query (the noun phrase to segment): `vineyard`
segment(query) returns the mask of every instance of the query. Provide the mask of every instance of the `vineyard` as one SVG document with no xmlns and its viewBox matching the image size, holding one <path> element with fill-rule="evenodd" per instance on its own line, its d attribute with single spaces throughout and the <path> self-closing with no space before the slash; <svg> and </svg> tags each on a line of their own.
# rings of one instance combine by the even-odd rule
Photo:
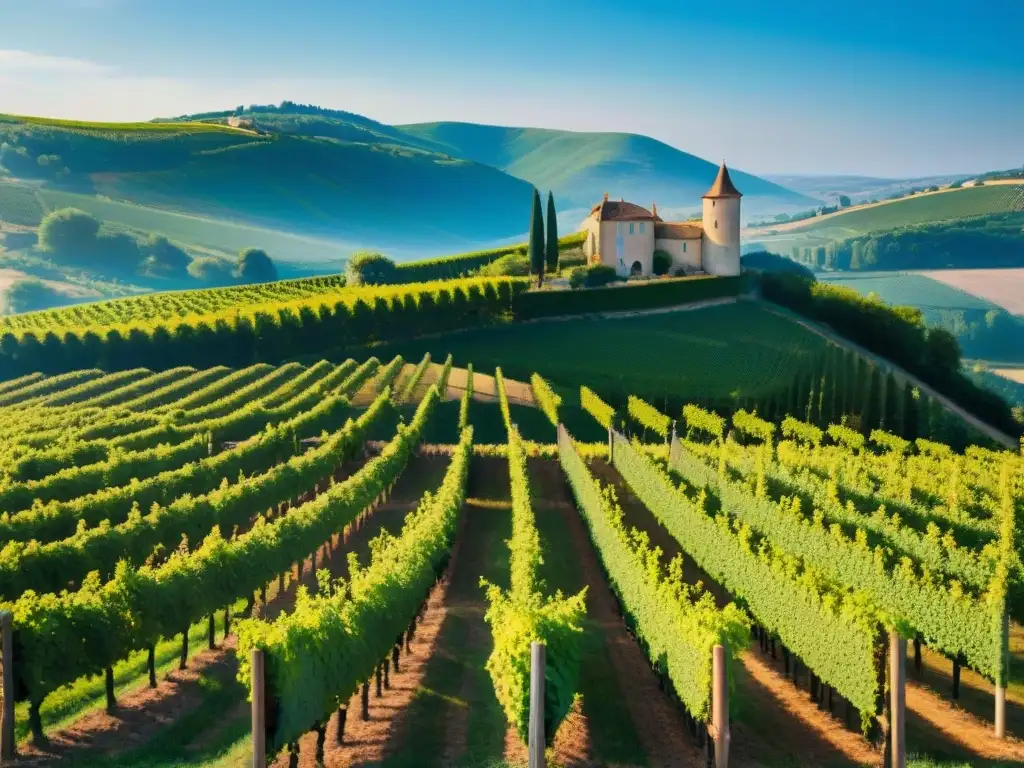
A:
<svg viewBox="0 0 1024 768">
<path fill-rule="evenodd" d="M 892 748 L 922 755 L 920 765 L 1003 765 L 1024 760 L 1024 687 L 1020 684 L 1024 582 L 1017 520 L 1024 510 L 1024 458 L 975 446 L 960 454 L 932 438 L 902 438 L 911 417 L 907 401 L 896 420 L 883 399 L 877 418 L 834 374 L 859 365 L 829 351 L 790 387 L 724 417 L 692 403 L 670 412 L 633 394 L 622 400 L 538 374 L 511 380 L 501 368 L 456 368 L 450 354 L 229 368 L 32 373 L 0 384 L 0 601 L 9 733 L 0 742 L 20 760 L 97 765 L 246 765 L 263 753 L 275 764 L 520 765 L 532 730 L 531 643 L 546 647 L 541 725 L 551 765 L 890 765 Z M 848 377 L 871 390 L 868 370 Z"/>
<path fill-rule="evenodd" d="M 778 228 L 794 233 L 818 233 L 825 230 L 842 232 L 847 236 L 897 228 L 909 224 L 920 225 L 940 221 L 1012 211 L 1024 211 L 1024 186 L 1017 184 L 992 184 L 980 187 L 972 187 L 913 196 L 862 208 L 838 213 L 820 221 L 812 218 L 800 223 Z"/>
<path fill-rule="evenodd" d="M 0 221 L 16 225 L 34 227 L 39 225 L 44 214 L 43 208 L 35 191 L 31 188 L 5 182 L 0 182 Z"/>
</svg>

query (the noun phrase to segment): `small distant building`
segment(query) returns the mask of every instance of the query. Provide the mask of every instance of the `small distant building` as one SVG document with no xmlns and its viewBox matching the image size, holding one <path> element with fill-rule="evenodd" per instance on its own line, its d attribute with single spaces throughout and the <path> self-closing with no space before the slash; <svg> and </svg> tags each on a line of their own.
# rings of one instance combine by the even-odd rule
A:
<svg viewBox="0 0 1024 768">
<path fill-rule="evenodd" d="M 742 196 L 732 182 L 724 162 L 713 184 L 704 197 L 701 221 L 665 222 L 658 215 L 655 203 L 650 210 L 624 200 L 612 201 L 606 193 L 603 201 L 594 207 L 582 228 L 587 234 L 584 243 L 584 252 L 590 264 L 602 263 L 614 267 L 620 276 L 653 275 L 653 254 L 660 249 L 672 258 L 670 272 L 705 273 L 715 275 L 740 275 L 740 200 Z"/>
</svg>

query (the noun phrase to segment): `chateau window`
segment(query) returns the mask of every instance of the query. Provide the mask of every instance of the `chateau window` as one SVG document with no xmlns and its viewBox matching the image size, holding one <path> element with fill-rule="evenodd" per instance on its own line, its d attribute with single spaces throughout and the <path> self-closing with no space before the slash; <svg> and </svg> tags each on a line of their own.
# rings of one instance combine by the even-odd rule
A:
<svg viewBox="0 0 1024 768">
<path fill-rule="evenodd" d="M 716 219 L 714 222 L 714 228 L 718 229 L 718 223 Z"/>
<path fill-rule="evenodd" d="M 634 223 L 631 222 L 629 225 L 629 234 L 634 234 Z"/>
<path fill-rule="evenodd" d="M 687 243 L 684 241 L 682 245 L 682 249 L 683 253 L 686 253 L 687 251 Z"/>
<path fill-rule="evenodd" d="M 646 223 L 642 222 L 639 225 L 639 230 L 640 234 L 644 234 L 645 232 L 645 224 Z"/>
</svg>

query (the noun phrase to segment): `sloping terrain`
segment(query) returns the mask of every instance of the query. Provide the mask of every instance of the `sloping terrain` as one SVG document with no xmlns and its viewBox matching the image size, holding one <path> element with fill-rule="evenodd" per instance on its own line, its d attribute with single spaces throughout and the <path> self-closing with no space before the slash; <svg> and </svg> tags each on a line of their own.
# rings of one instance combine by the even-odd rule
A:
<svg viewBox="0 0 1024 768">
<path fill-rule="evenodd" d="M 43 182 L 47 187 L 188 214 L 368 245 L 442 248 L 494 241 L 519 234 L 526 228 L 530 185 L 493 168 L 415 147 L 412 140 L 398 144 L 393 137 L 346 129 L 344 120 L 302 121 L 300 116 L 288 116 L 279 127 L 285 132 L 241 130 L 203 123 L 120 125 L 26 121 L 10 118 L 0 121 L 0 142 L 7 145 L 0 156 L 0 164 L 14 177 Z M 32 214 L 19 202 L 21 219 Z"/>
<path fill-rule="evenodd" d="M 718 165 L 645 136 L 621 133 L 587 133 L 531 128 L 515 128 L 452 122 L 441 122 L 398 126 L 406 133 L 443 147 L 452 154 L 496 167 L 531 182 L 542 190 L 552 190 L 563 206 L 587 207 L 599 201 L 606 191 L 614 198 L 622 197 L 647 206 L 653 198 L 662 209 L 700 210 L 700 196 L 708 190 L 717 173 Z M 744 196 L 744 214 L 812 206 L 817 201 L 742 171 L 730 170 L 732 178 Z"/>
</svg>

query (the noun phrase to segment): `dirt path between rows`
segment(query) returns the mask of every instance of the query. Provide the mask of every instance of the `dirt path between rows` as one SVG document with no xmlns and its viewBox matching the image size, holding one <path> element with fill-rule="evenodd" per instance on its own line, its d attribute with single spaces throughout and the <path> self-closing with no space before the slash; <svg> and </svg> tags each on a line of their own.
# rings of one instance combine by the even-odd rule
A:
<svg viewBox="0 0 1024 768">
<path fill-rule="evenodd" d="M 327 725 L 323 765 L 327 768 L 358 765 L 378 765 L 392 755 L 404 750 L 404 735 L 408 728 L 408 707 L 418 693 L 446 616 L 445 598 L 450 582 L 450 575 L 458 562 L 465 519 L 462 519 L 446 575 L 432 591 L 422 618 L 417 624 L 414 636 L 400 653 L 398 669 L 391 668 L 378 696 L 375 680 L 371 682 L 367 721 L 361 718 L 361 691 L 357 691 L 347 703 L 343 738 L 339 739 L 340 714 L 336 713 Z M 299 767 L 314 768 L 320 764 L 316 758 L 316 734 L 312 731 L 299 740 Z M 272 764 L 273 768 L 287 768 L 289 761 L 288 753 L 281 753 Z"/>
<path fill-rule="evenodd" d="M 219 614 L 217 626 L 218 648 L 204 650 L 192 657 L 186 670 L 173 670 L 152 689 L 147 687 L 119 698 L 117 712 L 109 714 L 102 710 L 90 712 L 65 729 L 49 734 L 50 745 L 44 749 L 28 745 L 21 748 L 17 764 L 43 765 L 65 757 L 81 762 L 91 756 L 110 758 L 142 746 L 162 729 L 193 710 L 202 702 L 204 681 L 211 679 L 226 681 L 234 678 L 237 672 L 234 636 L 222 637 L 223 614 Z M 315 552 L 316 568 L 327 568 L 335 578 L 347 574 L 347 552 L 358 552 L 364 560 L 371 541 L 383 527 L 397 531 L 407 511 L 415 507 L 424 487 L 438 485 L 450 458 L 446 456 L 414 456 L 394 487 L 390 496 L 369 513 L 365 513 Z M 298 586 L 316 589 L 313 555 L 304 559 L 302 579 L 297 579 L 295 566 L 284 578 L 285 588 L 280 590 L 280 579 L 268 584 L 265 606 L 256 601 L 253 614 L 265 620 L 271 620 L 294 605 Z M 338 478 L 348 477 L 366 462 L 366 457 L 344 464 Z M 248 707 L 241 701 L 239 709 L 211 727 L 223 727 L 230 717 L 248 717 Z"/>
<path fill-rule="evenodd" d="M 531 459 L 529 464 L 538 515 L 552 514 L 560 516 L 571 551 L 553 551 L 552 542 L 547 542 L 547 557 L 570 557 L 579 564 L 579 578 L 587 590 L 588 630 L 597 633 L 610 666 L 602 667 L 585 658 L 581 672 L 582 712 L 574 713 L 565 725 L 574 734 L 586 734 L 587 743 L 610 723 L 590 722 L 594 702 L 587 696 L 588 676 L 613 676 L 623 707 L 639 740 L 645 760 L 636 763 L 653 767 L 703 766 L 703 754 L 689 738 L 680 712 L 659 689 L 658 680 L 639 646 L 628 634 L 583 523 L 574 503 L 559 463 L 553 460 Z M 594 755 L 588 743 L 575 745 L 570 742 L 563 749 L 573 752 L 566 764 L 584 766 L 608 764 L 598 755 Z"/>
<path fill-rule="evenodd" d="M 730 765 L 745 767 L 786 765 L 842 767 L 879 764 L 881 758 L 865 738 L 843 727 L 841 718 L 819 710 L 805 690 L 797 688 L 783 674 L 781 656 L 775 660 L 761 653 L 753 642 L 734 667 L 736 691 L 733 709 Z M 627 524 L 648 533 L 652 545 L 660 547 L 666 562 L 682 552 L 681 546 L 632 492 L 616 469 L 602 460 L 591 462 L 591 469 L 602 485 L 610 483 L 614 486 Z M 733 599 L 728 591 L 714 581 L 683 552 L 685 580 L 690 583 L 702 582 L 721 606 Z"/>
</svg>

